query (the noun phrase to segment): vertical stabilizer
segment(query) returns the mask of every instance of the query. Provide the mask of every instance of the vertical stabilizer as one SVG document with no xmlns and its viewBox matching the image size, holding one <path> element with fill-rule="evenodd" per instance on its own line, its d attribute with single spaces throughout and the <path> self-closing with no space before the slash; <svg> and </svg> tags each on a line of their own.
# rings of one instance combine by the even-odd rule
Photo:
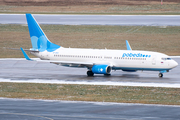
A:
<svg viewBox="0 0 180 120">
<path fill-rule="evenodd" d="M 39 25 L 35 19 L 31 14 L 26 14 L 26 17 L 29 30 L 30 38 L 31 38 L 32 48 L 33 50 L 37 50 L 41 52 L 42 52 L 46 50 L 49 52 L 51 52 L 61 47 L 49 41 L 48 39 Z"/>
</svg>

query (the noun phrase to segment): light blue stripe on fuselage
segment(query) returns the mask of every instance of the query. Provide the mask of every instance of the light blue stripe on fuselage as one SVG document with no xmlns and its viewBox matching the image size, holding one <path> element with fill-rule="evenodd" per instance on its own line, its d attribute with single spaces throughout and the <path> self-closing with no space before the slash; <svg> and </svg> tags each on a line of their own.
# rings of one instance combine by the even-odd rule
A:
<svg viewBox="0 0 180 120">
<path fill-rule="evenodd" d="M 124 67 L 112 67 L 112 70 L 135 70 L 135 71 L 139 70 L 152 71 L 159 71 L 170 70 L 170 68 L 138 68 Z"/>
</svg>

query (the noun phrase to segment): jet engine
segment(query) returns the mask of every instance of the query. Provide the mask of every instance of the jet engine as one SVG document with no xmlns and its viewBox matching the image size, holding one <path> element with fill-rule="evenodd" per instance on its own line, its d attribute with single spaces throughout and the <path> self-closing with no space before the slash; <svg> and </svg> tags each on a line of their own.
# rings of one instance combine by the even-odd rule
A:
<svg viewBox="0 0 180 120">
<path fill-rule="evenodd" d="M 106 65 L 94 65 L 92 68 L 92 72 L 96 74 L 110 74 L 112 68 L 110 66 Z"/>
</svg>

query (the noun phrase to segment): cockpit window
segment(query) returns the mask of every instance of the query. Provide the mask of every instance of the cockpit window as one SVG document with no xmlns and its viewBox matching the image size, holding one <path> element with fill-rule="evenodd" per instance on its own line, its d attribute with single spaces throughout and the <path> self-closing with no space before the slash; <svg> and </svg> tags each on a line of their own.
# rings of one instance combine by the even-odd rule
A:
<svg viewBox="0 0 180 120">
<path fill-rule="evenodd" d="M 171 58 L 160 58 L 163 60 L 171 60 Z"/>
</svg>

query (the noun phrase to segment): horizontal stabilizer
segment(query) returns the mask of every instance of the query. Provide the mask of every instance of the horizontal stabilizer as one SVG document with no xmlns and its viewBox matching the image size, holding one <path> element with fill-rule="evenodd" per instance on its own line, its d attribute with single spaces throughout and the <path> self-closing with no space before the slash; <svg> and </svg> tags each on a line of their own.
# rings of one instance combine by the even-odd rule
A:
<svg viewBox="0 0 180 120">
<path fill-rule="evenodd" d="M 33 52 L 40 52 L 37 50 L 25 49 L 23 49 L 24 51 Z M 6 48 L 4 49 L 16 50 L 20 50 L 22 49 L 16 48 Z"/>
</svg>

